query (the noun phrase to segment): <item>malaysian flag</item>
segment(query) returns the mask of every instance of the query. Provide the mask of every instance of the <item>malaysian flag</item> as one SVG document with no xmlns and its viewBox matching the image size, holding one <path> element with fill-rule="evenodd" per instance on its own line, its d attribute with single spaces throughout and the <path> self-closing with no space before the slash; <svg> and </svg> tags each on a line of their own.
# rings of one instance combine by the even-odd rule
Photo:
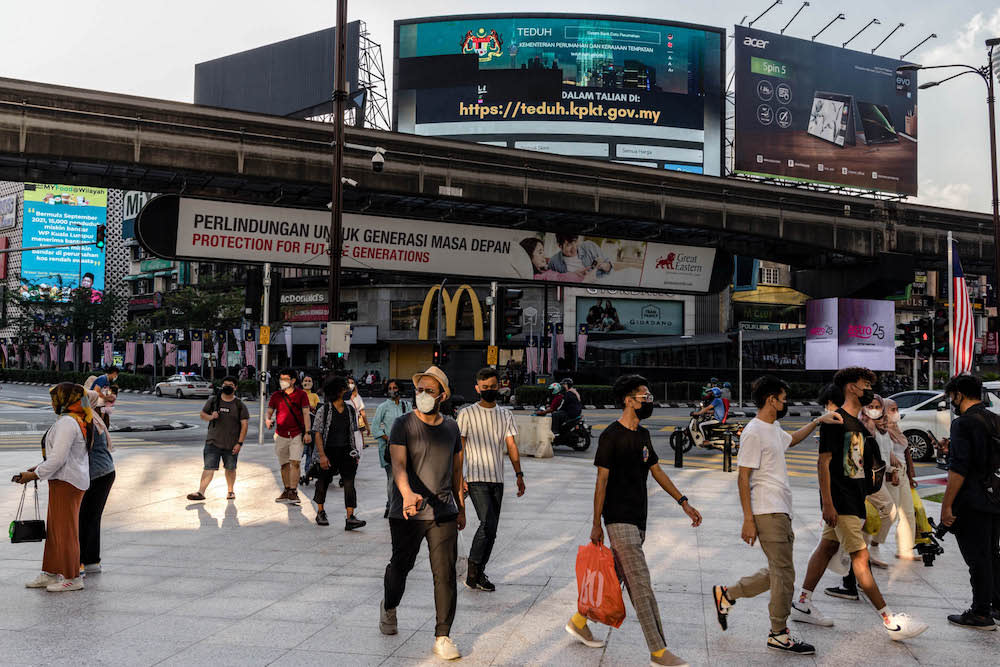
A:
<svg viewBox="0 0 1000 667">
<path fill-rule="evenodd" d="M 957 375 L 971 372 L 973 363 L 974 343 L 975 334 L 974 329 L 972 308 L 965 278 L 957 251 L 957 243 L 953 243 L 952 261 L 953 265 L 953 326 L 951 332 L 951 340 L 954 362 L 954 373 Z"/>
</svg>

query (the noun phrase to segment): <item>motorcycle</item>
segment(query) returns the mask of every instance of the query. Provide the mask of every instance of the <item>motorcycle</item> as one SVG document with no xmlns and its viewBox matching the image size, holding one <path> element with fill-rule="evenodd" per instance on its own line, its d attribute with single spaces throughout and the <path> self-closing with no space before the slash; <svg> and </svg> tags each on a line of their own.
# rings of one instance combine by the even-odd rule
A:
<svg viewBox="0 0 1000 667">
<path fill-rule="evenodd" d="M 576 451 L 586 451 L 590 447 L 592 438 L 591 429 L 592 427 L 586 424 L 582 416 L 566 420 L 561 426 L 559 431 L 554 437 L 552 444 L 555 446 L 564 446 L 569 447 Z"/>
<path fill-rule="evenodd" d="M 743 424 L 726 424 L 716 425 L 711 438 L 707 438 L 698 426 L 701 419 L 692 413 L 688 426 L 684 428 L 676 428 L 670 435 L 670 445 L 675 451 L 679 449 L 686 454 L 695 445 L 708 449 L 720 449 L 724 447 L 726 430 L 732 431 L 732 453 L 737 454 L 739 447 L 739 438 L 742 432 Z"/>
</svg>

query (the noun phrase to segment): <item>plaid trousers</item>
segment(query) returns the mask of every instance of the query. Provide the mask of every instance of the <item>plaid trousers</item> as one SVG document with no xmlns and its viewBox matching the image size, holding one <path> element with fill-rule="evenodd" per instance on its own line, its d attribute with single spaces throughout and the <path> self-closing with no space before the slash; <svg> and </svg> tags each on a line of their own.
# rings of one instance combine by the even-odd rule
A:
<svg viewBox="0 0 1000 667">
<path fill-rule="evenodd" d="M 615 561 L 616 571 L 620 579 L 625 585 L 641 626 L 650 652 L 655 652 L 666 647 L 659 609 L 652 588 L 650 575 L 642 547 L 646 533 L 633 524 L 619 523 L 606 524 L 606 529 Z"/>
</svg>

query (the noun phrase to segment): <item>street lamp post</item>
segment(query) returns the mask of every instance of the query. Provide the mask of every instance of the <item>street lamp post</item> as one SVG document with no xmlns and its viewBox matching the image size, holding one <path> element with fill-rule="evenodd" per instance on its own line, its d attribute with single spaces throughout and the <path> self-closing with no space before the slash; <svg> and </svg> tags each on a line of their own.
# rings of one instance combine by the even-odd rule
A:
<svg viewBox="0 0 1000 667">
<path fill-rule="evenodd" d="M 334 112 L 333 123 L 332 194 L 329 245 L 330 251 L 328 289 L 328 321 L 336 321 L 340 319 L 340 281 L 342 250 L 343 186 L 342 178 L 343 164 L 344 124 L 345 103 L 348 93 L 346 89 L 346 42 L 347 0 L 337 0 L 335 71 L 335 85 L 333 93 Z"/>
<path fill-rule="evenodd" d="M 960 64 L 929 66 L 913 65 L 904 65 L 897 71 L 911 71 L 937 69 L 960 68 L 965 70 L 939 81 L 928 82 L 920 85 L 918 89 L 926 89 L 934 87 L 958 77 L 972 73 L 979 75 L 986 82 L 988 112 L 992 199 L 992 211 L 994 234 L 994 286 L 1000 285 L 1000 195 L 998 188 L 997 147 L 995 109 L 994 62 L 993 63 L 994 50 L 1000 43 L 1000 37 L 986 40 L 989 61 L 986 66 L 978 67 Z"/>
</svg>

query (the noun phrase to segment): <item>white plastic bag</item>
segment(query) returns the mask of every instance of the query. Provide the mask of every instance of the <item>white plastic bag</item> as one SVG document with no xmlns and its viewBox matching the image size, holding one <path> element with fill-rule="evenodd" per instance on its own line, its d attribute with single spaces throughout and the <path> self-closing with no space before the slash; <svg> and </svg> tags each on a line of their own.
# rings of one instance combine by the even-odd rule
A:
<svg viewBox="0 0 1000 667">
<path fill-rule="evenodd" d="M 465 579 L 467 577 L 468 569 L 468 562 L 469 550 L 461 530 L 458 533 L 458 547 L 457 545 L 458 556 L 456 562 L 456 575 L 459 580 Z"/>
</svg>

